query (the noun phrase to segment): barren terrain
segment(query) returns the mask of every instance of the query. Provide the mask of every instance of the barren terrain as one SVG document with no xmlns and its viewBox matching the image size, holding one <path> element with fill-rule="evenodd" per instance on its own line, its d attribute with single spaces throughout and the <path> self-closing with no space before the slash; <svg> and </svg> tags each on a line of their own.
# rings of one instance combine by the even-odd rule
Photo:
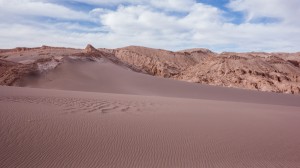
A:
<svg viewBox="0 0 300 168">
<path fill-rule="evenodd" d="M 221 168 L 278 167 L 293 168 L 300 167 L 300 145 L 299 122 L 300 118 L 299 87 L 299 54 L 275 53 L 226 53 L 218 54 L 206 49 L 194 49 L 175 52 L 134 46 L 116 49 L 96 49 L 89 44 L 84 50 L 43 46 L 38 48 L 19 48 L 0 51 L 0 93 L 0 167 L 10 168 L 21 167 L 122 167 L 126 168 L 143 167 L 194 167 Z M 240 82 L 235 82 L 236 77 Z"/>
<path fill-rule="evenodd" d="M 239 88 L 263 91 L 297 94 L 300 93 L 300 53 L 263 53 L 259 52 L 245 53 L 234 53 L 226 52 L 218 54 L 206 49 L 192 49 L 175 52 L 165 50 L 134 46 L 115 49 L 104 49 L 102 48 L 96 49 L 89 44 L 84 50 L 79 49 L 52 47 L 46 46 L 34 48 L 21 48 L 1 50 L 0 55 L 1 64 L 3 68 L 0 69 L 0 84 L 5 85 L 14 85 L 19 86 L 21 85 L 17 82 L 32 73 L 48 71 L 65 62 L 70 59 L 79 59 L 89 61 L 95 61 L 100 58 L 121 66 L 126 67 L 134 71 L 156 76 L 197 83 L 219 86 Z"/>
</svg>

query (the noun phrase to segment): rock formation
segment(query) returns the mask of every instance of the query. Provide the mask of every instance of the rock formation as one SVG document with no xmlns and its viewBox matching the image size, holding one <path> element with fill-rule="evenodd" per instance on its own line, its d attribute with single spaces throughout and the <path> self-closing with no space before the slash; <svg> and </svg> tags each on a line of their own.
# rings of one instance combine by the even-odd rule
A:
<svg viewBox="0 0 300 168">
<path fill-rule="evenodd" d="M 98 52 L 98 50 L 94 48 L 91 44 L 88 44 L 84 50 L 87 54 L 88 53 Z"/>
<path fill-rule="evenodd" d="M 132 46 L 115 50 L 115 56 L 121 60 L 144 70 L 152 75 L 166 77 L 191 82 L 213 85 L 239 88 L 266 91 L 286 93 L 300 93 L 300 69 L 299 67 L 300 53 L 260 53 L 256 52 L 248 53 L 238 53 L 226 52 L 218 54 L 206 49 L 194 49 L 184 50 L 177 52 L 141 47 Z"/>
</svg>

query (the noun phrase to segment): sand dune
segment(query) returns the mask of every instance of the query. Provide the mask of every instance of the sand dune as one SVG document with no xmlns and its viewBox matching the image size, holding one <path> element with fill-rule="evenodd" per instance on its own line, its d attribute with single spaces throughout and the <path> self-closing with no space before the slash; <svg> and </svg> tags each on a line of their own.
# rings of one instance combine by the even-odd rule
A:
<svg viewBox="0 0 300 168">
<path fill-rule="evenodd" d="M 294 168 L 300 166 L 300 138 L 299 131 L 300 107 L 272 105 L 198 99 L 177 98 L 99 93 L 51 90 L 10 87 L 0 87 L 0 167 L 226 167 L 230 168 L 267 167 L 287 167 Z"/>
<path fill-rule="evenodd" d="M 201 99 L 222 100 L 230 101 L 247 102 L 266 104 L 285 105 L 300 106 L 299 101 L 299 96 L 264 92 L 252 91 L 241 89 L 237 89 L 206 85 L 202 85 L 158 77 L 156 77 L 132 71 L 126 67 L 122 67 L 105 60 L 96 62 L 73 60 L 69 60 L 50 72 L 41 76 L 33 76 L 22 81 L 22 85 L 28 87 L 46 88 L 50 89 L 71 90 L 95 92 L 130 94 L 153 96 L 175 97 Z"/>
</svg>

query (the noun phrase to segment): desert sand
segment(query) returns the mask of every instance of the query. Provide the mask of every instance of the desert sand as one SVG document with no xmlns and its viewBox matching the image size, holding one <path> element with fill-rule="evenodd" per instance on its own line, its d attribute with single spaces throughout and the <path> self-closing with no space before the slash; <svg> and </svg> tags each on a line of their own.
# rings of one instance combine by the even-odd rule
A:
<svg viewBox="0 0 300 168">
<path fill-rule="evenodd" d="M 299 131 L 300 121 L 300 96 L 294 95 L 262 92 L 197 84 L 156 77 L 135 72 L 127 68 L 102 59 L 92 62 L 84 62 L 70 59 L 53 70 L 44 74 L 29 76 L 20 81 L 23 87 L 0 86 L 0 167 L 129 167 L 200 167 L 213 168 L 218 167 L 237 168 L 268 167 L 272 168 L 279 167 L 293 168 L 300 167 L 300 135 Z"/>
<path fill-rule="evenodd" d="M 86 92 L 49 90 L 11 87 L 0 87 L 0 112 L 0 143 L 1 147 L 0 158 L 1 167 L 228 167 L 232 168 L 255 167 L 287 167 L 294 168 L 300 166 L 300 138 L 299 131 L 300 107 L 277 105 L 248 103 L 199 99 L 177 98 L 97 93 Z"/>
<path fill-rule="evenodd" d="M 174 97 L 181 98 L 206 99 L 257 103 L 264 104 L 286 105 L 297 106 L 299 105 L 299 96 L 295 96 L 284 94 L 265 92 L 254 91 L 243 89 L 230 88 L 201 84 L 203 85 L 159 77 L 152 76 L 145 74 L 135 72 L 126 67 L 118 65 L 104 59 L 100 59 L 96 61 L 86 61 L 75 58 L 67 60 L 55 69 L 45 74 L 35 75 L 27 77 L 20 81 L 20 85 L 24 87 L 42 88 L 51 89 L 82 91 L 107 93 L 128 94 L 152 96 Z"/>
</svg>

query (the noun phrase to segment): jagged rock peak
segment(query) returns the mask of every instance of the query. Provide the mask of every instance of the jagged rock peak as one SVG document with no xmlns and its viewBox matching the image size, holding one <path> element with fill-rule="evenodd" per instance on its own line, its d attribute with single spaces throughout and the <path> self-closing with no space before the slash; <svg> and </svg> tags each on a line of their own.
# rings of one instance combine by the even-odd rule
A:
<svg viewBox="0 0 300 168">
<path fill-rule="evenodd" d="M 85 49 L 85 52 L 96 52 L 99 51 L 90 44 L 88 44 Z"/>
</svg>

